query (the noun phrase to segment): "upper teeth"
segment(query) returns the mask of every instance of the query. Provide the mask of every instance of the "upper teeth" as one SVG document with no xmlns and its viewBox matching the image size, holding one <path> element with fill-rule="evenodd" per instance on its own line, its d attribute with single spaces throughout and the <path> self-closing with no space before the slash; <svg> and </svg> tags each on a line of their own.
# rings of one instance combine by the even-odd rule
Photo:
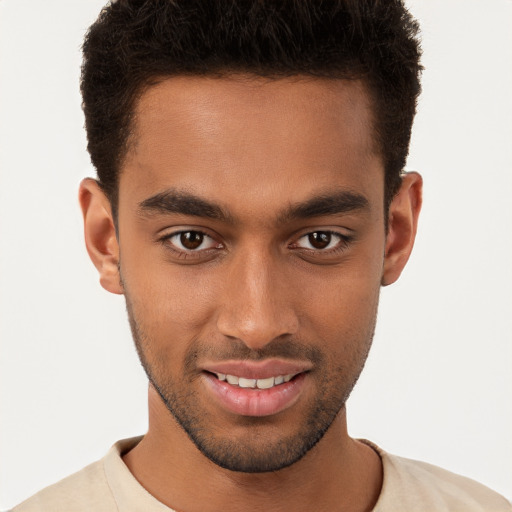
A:
<svg viewBox="0 0 512 512">
<path fill-rule="evenodd" d="M 263 379 L 250 379 L 227 374 L 216 373 L 218 379 L 222 381 L 226 381 L 232 385 L 236 385 L 243 388 L 249 388 L 268 389 L 285 382 L 289 382 L 296 374 L 290 374 L 281 376 L 271 377 Z"/>
</svg>

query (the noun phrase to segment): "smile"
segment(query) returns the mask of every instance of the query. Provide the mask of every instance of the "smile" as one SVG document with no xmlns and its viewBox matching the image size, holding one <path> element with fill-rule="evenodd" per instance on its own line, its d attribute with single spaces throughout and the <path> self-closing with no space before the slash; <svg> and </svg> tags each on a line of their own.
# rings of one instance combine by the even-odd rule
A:
<svg viewBox="0 0 512 512">
<path fill-rule="evenodd" d="M 263 378 L 249 378 L 229 373 L 212 372 L 204 371 L 203 376 L 203 381 L 206 386 L 208 396 L 218 405 L 225 410 L 236 415 L 259 417 L 264 416 L 274 415 L 294 405 L 307 387 L 306 372 L 280 374 Z"/>
<path fill-rule="evenodd" d="M 274 387 L 290 381 L 296 374 L 279 375 L 274 377 L 272 376 L 267 378 L 259 379 L 246 378 L 228 374 L 218 373 L 214 373 L 220 381 L 227 381 L 230 385 L 242 388 L 262 389 L 270 389 Z"/>
</svg>

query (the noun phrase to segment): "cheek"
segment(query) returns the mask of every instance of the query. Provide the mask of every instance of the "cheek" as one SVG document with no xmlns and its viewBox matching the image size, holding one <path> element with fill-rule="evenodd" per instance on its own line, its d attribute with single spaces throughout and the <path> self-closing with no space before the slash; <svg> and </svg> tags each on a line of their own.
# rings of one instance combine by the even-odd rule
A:
<svg viewBox="0 0 512 512">
<path fill-rule="evenodd" d="M 135 319 L 143 332 L 153 345 L 166 346 L 179 350 L 185 341 L 200 336 L 211 315 L 214 302 L 214 285 L 212 276 L 194 266 L 177 266 L 151 257 L 148 253 L 125 258 L 121 257 L 121 273 L 127 298 L 130 302 Z M 126 249 L 125 254 L 137 254 Z"/>
<path fill-rule="evenodd" d="M 375 257 L 379 252 L 366 251 L 361 252 L 338 267 L 326 269 L 321 268 L 307 276 L 303 276 L 300 280 L 303 284 L 298 305 L 302 326 L 320 339 L 327 343 L 331 340 L 337 344 L 340 339 L 345 346 L 352 341 L 356 343 L 364 344 L 366 340 L 371 341 L 376 319 L 379 298 L 382 267 L 382 258 Z"/>
<path fill-rule="evenodd" d="M 344 279 L 336 280 L 332 279 L 329 289 L 324 289 L 323 293 L 311 294 L 308 301 L 309 306 L 307 310 L 303 312 L 303 324 L 308 323 L 310 328 L 315 330 L 320 339 L 326 340 L 341 337 L 348 340 L 354 340 L 359 338 L 366 339 L 372 333 L 377 311 L 380 287 L 373 282 L 348 282 Z"/>
</svg>

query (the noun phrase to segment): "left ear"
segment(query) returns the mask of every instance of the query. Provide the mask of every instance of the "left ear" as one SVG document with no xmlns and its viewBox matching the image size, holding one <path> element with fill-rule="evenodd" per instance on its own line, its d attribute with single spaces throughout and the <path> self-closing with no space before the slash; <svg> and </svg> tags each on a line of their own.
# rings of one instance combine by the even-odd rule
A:
<svg viewBox="0 0 512 512">
<path fill-rule="evenodd" d="M 404 174 L 399 191 L 391 203 L 388 214 L 388 230 L 386 241 L 384 263 L 381 284 L 385 286 L 394 283 L 399 277 L 408 260 L 412 250 L 417 230 L 417 224 L 422 202 L 422 188 L 423 184 L 421 176 L 415 172 Z"/>
</svg>

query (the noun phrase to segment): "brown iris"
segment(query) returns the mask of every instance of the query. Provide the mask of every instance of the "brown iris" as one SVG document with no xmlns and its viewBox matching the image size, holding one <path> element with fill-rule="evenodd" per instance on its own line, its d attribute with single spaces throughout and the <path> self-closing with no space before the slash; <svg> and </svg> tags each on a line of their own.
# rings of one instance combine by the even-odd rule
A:
<svg viewBox="0 0 512 512">
<path fill-rule="evenodd" d="M 330 244 L 332 237 L 331 233 L 319 231 L 320 232 L 313 232 L 308 235 L 308 239 L 311 246 L 317 249 L 324 249 Z"/>
<path fill-rule="evenodd" d="M 180 234 L 180 241 L 184 248 L 191 250 L 197 249 L 204 241 L 204 234 L 194 231 L 190 231 L 188 232 L 184 232 Z"/>
</svg>

